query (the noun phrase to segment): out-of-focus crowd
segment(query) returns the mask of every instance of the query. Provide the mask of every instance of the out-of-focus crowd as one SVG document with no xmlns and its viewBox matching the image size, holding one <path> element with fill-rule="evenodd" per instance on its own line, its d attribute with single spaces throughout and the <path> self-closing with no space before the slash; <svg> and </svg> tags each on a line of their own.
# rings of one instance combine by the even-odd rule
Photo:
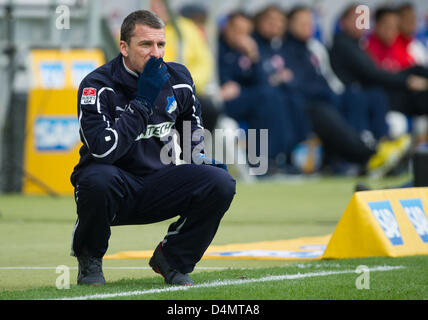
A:
<svg viewBox="0 0 428 320">
<path fill-rule="evenodd" d="M 426 47 L 414 37 L 417 27 L 415 8 L 409 3 L 397 7 L 380 7 L 372 10 L 370 30 L 365 30 L 357 21 L 362 18 L 355 4 L 347 7 L 338 19 L 332 45 L 328 48 L 314 36 L 314 15 L 311 7 L 297 6 L 286 12 L 276 5 L 270 5 L 252 16 L 240 11 L 230 13 L 219 25 L 218 52 L 212 52 L 209 48 L 205 29 L 207 14 L 203 7 L 193 5 L 184 7 L 176 19 L 171 19 L 162 1 L 153 0 L 150 8 L 166 22 L 166 61 L 181 61 L 189 68 L 194 78 L 198 98 L 201 103 L 205 128 L 212 131 L 221 126 L 221 118 L 232 118 L 244 129 L 268 129 L 269 173 L 312 173 L 322 170 L 335 174 L 362 174 L 383 175 L 392 169 L 411 147 L 427 142 L 411 138 L 413 120 L 428 114 L 428 52 Z M 219 89 L 214 96 L 209 86 L 217 67 Z"/>
</svg>

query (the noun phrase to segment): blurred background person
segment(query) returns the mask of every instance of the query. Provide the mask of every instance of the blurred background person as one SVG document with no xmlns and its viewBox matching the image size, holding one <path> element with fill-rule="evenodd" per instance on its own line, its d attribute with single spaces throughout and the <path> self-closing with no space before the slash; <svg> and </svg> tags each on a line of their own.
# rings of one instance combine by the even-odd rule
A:
<svg viewBox="0 0 428 320">
<path fill-rule="evenodd" d="M 376 10 L 375 17 L 376 17 L 374 30 L 369 37 L 365 49 L 377 66 L 386 71 L 392 73 L 400 73 L 406 75 L 419 75 L 425 78 L 420 80 L 427 82 L 428 74 L 428 69 L 422 65 L 417 64 L 415 59 L 409 50 L 408 33 L 413 29 L 411 13 L 408 9 L 404 9 L 404 15 L 406 26 L 404 29 L 407 35 L 400 34 L 400 15 L 396 9 L 389 7 L 380 7 Z M 412 92 L 400 90 L 401 91 L 390 91 L 389 94 L 391 98 L 391 109 L 409 115 L 419 115 L 428 113 L 428 90 L 420 90 L 423 92 Z M 406 24 L 410 22 L 410 27 Z"/>
<path fill-rule="evenodd" d="M 400 53 L 401 52 L 405 51 L 411 58 L 409 66 L 415 65 L 424 67 L 428 67 L 428 47 L 421 41 L 414 36 L 417 34 L 417 14 L 414 6 L 410 3 L 404 3 L 398 7 L 399 25 L 399 34 L 397 37 L 395 45 Z M 428 117 L 417 117 L 412 120 L 412 129 L 415 140 L 415 148 L 423 148 L 428 145 Z"/>
<path fill-rule="evenodd" d="M 284 45 L 284 36 L 286 32 L 287 24 L 287 18 L 285 12 L 277 5 L 272 4 L 257 12 L 254 17 L 254 22 L 255 28 L 252 36 L 256 42 L 259 49 L 259 59 L 260 71 L 257 75 L 261 83 L 265 83 L 269 87 L 271 92 L 281 101 L 280 105 L 289 120 L 290 125 L 284 128 L 284 133 L 288 138 L 289 147 L 282 154 L 277 160 L 279 166 L 286 166 L 290 172 L 296 171 L 297 174 L 301 171 L 307 173 L 312 172 L 312 161 L 308 159 L 308 151 L 306 147 L 301 153 L 300 160 L 301 166 L 291 161 L 293 151 L 300 142 L 305 141 L 308 135 L 308 127 L 306 126 L 305 115 L 300 109 L 294 109 L 295 104 L 290 100 L 294 97 L 290 96 L 284 86 L 284 85 L 292 80 L 294 76 L 286 64 L 282 53 Z"/>
<path fill-rule="evenodd" d="M 377 141 L 382 138 L 388 136 L 387 114 L 390 109 L 388 97 L 382 87 L 375 83 L 362 86 L 356 82 L 347 86 L 344 93 L 342 111 L 347 120 L 359 133 L 368 143 Z M 387 56 L 386 52 L 388 51 L 387 46 L 391 46 L 394 42 L 398 34 L 398 18 L 395 11 L 387 8 L 376 11 L 376 21 L 382 20 L 382 24 L 376 23 L 374 31 L 368 38 L 366 51 L 374 51 L 373 55 L 379 56 L 379 60 L 375 61 L 378 67 L 385 70 L 381 65 L 380 59 L 383 59 L 385 64 L 395 64 L 398 62 L 392 62 Z M 392 65 L 390 70 L 386 71 L 392 71 Z M 381 41 L 379 37 L 383 37 Z"/>
<path fill-rule="evenodd" d="M 209 84 L 213 81 L 214 77 L 215 61 L 202 28 L 203 25 L 202 20 L 198 26 L 190 19 L 178 14 L 175 20 L 171 19 L 168 10 L 163 0 L 151 0 L 151 10 L 157 14 L 165 23 L 166 45 L 164 60 L 178 62 L 186 65 L 192 74 L 196 89 L 196 95 L 201 104 L 202 110 L 204 128 L 212 132 L 215 128 L 221 110 L 212 97 L 212 93 L 209 88 Z M 206 14 L 203 7 L 199 6 L 196 8 L 189 7 L 183 12 L 196 11 L 201 15 Z"/>
<path fill-rule="evenodd" d="M 411 3 L 406 3 L 399 6 L 397 10 L 399 18 L 399 22 L 398 24 L 399 30 L 399 34 L 396 40 L 396 45 L 399 51 L 406 51 L 409 55 L 411 59 L 409 66 L 414 64 L 424 66 L 428 66 L 428 48 L 419 40 L 415 36 L 417 32 L 417 17 L 416 13 L 415 8 Z"/>
<path fill-rule="evenodd" d="M 386 71 L 397 72 L 416 65 L 426 66 L 427 62 L 427 51 L 423 44 L 415 38 L 417 24 L 416 17 L 412 4 L 403 4 L 396 9 L 392 7 L 380 7 L 376 9 L 375 16 L 375 26 L 373 31 L 368 38 L 366 50 L 378 66 Z"/>
<path fill-rule="evenodd" d="M 188 3 L 190 4 L 185 4 L 180 10 L 180 14 L 181 16 L 186 18 L 192 20 L 195 24 L 200 30 L 204 36 L 205 39 L 208 43 L 208 36 L 206 28 L 207 26 L 208 13 L 206 7 L 203 5 L 199 3 Z"/>
<path fill-rule="evenodd" d="M 397 40 L 399 35 L 399 16 L 397 10 L 390 7 L 380 7 L 376 9 L 375 16 L 375 24 L 374 29 L 367 39 L 366 50 L 378 67 L 390 72 L 397 72 L 407 68 L 415 64 L 414 60 L 407 50 L 400 50 L 401 46 L 399 47 Z"/>
<path fill-rule="evenodd" d="M 220 32 L 218 50 L 218 70 L 221 89 L 221 96 L 224 102 L 224 110 L 226 114 L 236 120 L 242 128 L 253 129 L 268 129 L 269 166 L 271 174 L 284 165 L 285 153 L 290 152 L 292 145 L 292 133 L 290 129 L 292 125 L 284 107 L 285 102 L 282 94 L 273 88 L 270 83 L 265 81 L 261 57 L 258 45 L 251 36 L 254 26 L 250 17 L 242 12 L 234 12 L 228 15 L 226 23 Z"/>
<path fill-rule="evenodd" d="M 352 5 L 345 9 L 340 19 L 340 25 L 341 29 L 334 37 L 330 53 L 331 62 L 333 69 L 341 81 L 348 87 L 357 86 L 365 88 L 370 87 L 382 87 L 387 90 L 388 94 L 399 93 L 402 99 L 389 99 L 389 104 L 391 108 L 403 108 L 402 104 L 395 105 L 395 102 L 405 99 L 415 102 L 412 108 L 408 103 L 409 109 L 404 108 L 403 112 L 407 114 L 427 114 L 428 110 L 428 102 L 419 96 L 425 96 L 428 88 L 428 82 L 425 77 L 409 72 L 398 72 L 394 73 L 386 71 L 378 67 L 362 46 L 361 41 L 364 33 L 364 29 L 358 28 L 356 22 L 358 15 L 356 12 L 356 5 Z"/>
<path fill-rule="evenodd" d="M 380 7 L 376 9 L 375 16 L 375 26 L 367 41 L 366 50 L 369 55 L 379 68 L 392 73 L 417 74 L 428 78 L 428 70 L 424 64 L 426 64 L 426 48 L 418 41 L 414 37 L 416 30 L 416 15 L 411 4 L 404 4 L 396 9 L 392 7 Z M 389 93 L 392 103 L 390 116 L 398 116 L 395 114 L 407 114 L 406 119 L 414 134 L 416 146 L 426 143 L 426 138 L 423 131 L 427 132 L 427 120 L 419 115 L 424 115 L 428 109 L 428 95 L 427 91 L 421 92 L 398 92 L 394 91 Z"/>
</svg>

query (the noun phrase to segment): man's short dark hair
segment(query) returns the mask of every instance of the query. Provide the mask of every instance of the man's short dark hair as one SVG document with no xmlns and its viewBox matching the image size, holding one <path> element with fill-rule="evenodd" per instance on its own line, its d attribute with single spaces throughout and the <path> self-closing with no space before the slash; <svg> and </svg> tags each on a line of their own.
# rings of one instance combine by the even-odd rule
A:
<svg viewBox="0 0 428 320">
<path fill-rule="evenodd" d="M 255 14 L 253 19 L 255 24 L 256 28 L 258 28 L 260 22 L 264 17 L 265 15 L 271 11 L 275 11 L 279 13 L 283 16 L 286 21 L 287 17 L 284 11 L 281 7 L 275 4 L 270 4 L 263 9 L 259 11 L 259 12 Z"/>
<path fill-rule="evenodd" d="M 414 5 L 412 3 L 408 2 L 402 4 L 397 7 L 397 12 L 400 14 L 404 13 L 404 11 L 411 10 L 415 10 Z"/>
<path fill-rule="evenodd" d="M 227 22 L 233 21 L 236 18 L 240 17 L 245 19 L 250 20 L 252 19 L 248 14 L 243 11 L 237 10 L 232 12 L 227 15 Z"/>
<path fill-rule="evenodd" d="M 386 15 L 391 14 L 397 14 L 397 10 L 391 7 L 380 7 L 376 9 L 375 14 L 375 19 L 376 23 L 380 22 Z"/>
<path fill-rule="evenodd" d="M 146 10 L 139 10 L 133 12 L 126 17 L 123 22 L 121 28 L 120 40 L 129 43 L 134 31 L 136 25 L 138 24 L 147 26 L 151 28 L 158 29 L 163 29 L 165 26 L 164 22 L 155 14 L 153 12 Z"/>
<path fill-rule="evenodd" d="M 309 6 L 303 5 L 297 5 L 288 11 L 287 16 L 289 21 L 293 19 L 295 16 L 295 15 L 299 13 L 299 12 L 306 11 L 312 12 L 311 8 Z"/>
<path fill-rule="evenodd" d="M 357 3 L 353 3 L 349 5 L 342 11 L 342 12 L 340 16 L 340 20 L 342 20 L 348 18 L 351 13 L 355 12 L 356 9 L 359 4 Z"/>
</svg>

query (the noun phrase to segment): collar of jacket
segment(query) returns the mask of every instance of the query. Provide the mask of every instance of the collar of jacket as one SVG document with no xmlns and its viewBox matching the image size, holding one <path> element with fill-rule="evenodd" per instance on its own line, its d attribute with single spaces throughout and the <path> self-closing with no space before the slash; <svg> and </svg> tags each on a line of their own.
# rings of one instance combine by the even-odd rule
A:
<svg viewBox="0 0 428 320">
<path fill-rule="evenodd" d="M 291 33 L 287 33 L 286 35 L 284 49 L 285 47 L 285 52 L 290 53 L 295 57 L 293 58 L 299 61 L 305 60 L 309 59 L 310 53 L 310 52 L 307 46 L 307 42 L 302 41 L 298 39 L 293 35 Z"/>
<path fill-rule="evenodd" d="M 125 91 L 130 94 L 134 94 L 137 90 L 138 74 L 127 68 L 124 62 L 124 58 L 121 53 L 114 59 L 113 68 L 113 80 L 121 86 L 122 86 Z"/>
<path fill-rule="evenodd" d="M 355 45 L 359 46 L 362 40 L 362 38 L 355 38 L 343 31 L 341 32 L 339 32 L 335 37 L 342 40 L 342 41 L 346 41 Z"/>
<path fill-rule="evenodd" d="M 297 39 L 294 35 L 289 32 L 288 32 L 286 36 L 286 43 L 292 44 L 296 46 L 298 46 L 305 49 L 307 48 L 307 42 Z"/>
<path fill-rule="evenodd" d="M 260 48 L 260 46 L 267 47 L 275 51 L 283 49 L 284 41 L 283 37 L 276 37 L 272 39 L 268 39 L 264 37 L 259 33 L 256 30 L 252 35 L 252 36 L 258 44 Z"/>
</svg>

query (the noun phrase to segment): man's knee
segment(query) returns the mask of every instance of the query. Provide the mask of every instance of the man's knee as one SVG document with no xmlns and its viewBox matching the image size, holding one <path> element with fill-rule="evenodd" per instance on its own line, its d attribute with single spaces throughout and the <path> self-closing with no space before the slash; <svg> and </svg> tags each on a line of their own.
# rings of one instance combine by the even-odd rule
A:
<svg viewBox="0 0 428 320">
<path fill-rule="evenodd" d="M 218 168 L 214 168 L 215 172 L 210 180 L 213 188 L 214 197 L 219 201 L 226 202 L 231 202 L 236 192 L 236 183 L 232 176 L 228 172 L 223 169 Z"/>
<path fill-rule="evenodd" d="M 116 217 L 118 208 L 124 196 L 123 182 L 118 168 L 110 165 L 93 164 L 81 170 L 76 181 L 75 193 L 78 213 L 80 219 L 96 221 L 98 227 L 110 225 Z"/>
<path fill-rule="evenodd" d="M 115 166 L 102 164 L 93 164 L 83 169 L 80 172 L 76 182 L 76 188 L 81 192 L 87 192 L 101 196 L 107 195 L 114 185 L 118 183 L 121 179 L 119 174 L 119 170 Z"/>
</svg>

